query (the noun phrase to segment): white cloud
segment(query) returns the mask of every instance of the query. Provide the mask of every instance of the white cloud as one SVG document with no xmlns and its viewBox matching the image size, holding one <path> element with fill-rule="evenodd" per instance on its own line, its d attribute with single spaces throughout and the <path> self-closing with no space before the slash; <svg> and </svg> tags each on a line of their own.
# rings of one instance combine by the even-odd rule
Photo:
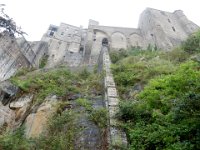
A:
<svg viewBox="0 0 200 150">
<path fill-rule="evenodd" d="M 58 25 L 62 22 L 78 26 L 82 25 L 87 28 L 88 19 L 93 19 L 99 21 L 101 25 L 114 26 L 137 27 L 139 16 L 142 11 L 147 7 L 151 7 L 157 9 L 173 12 L 175 10 L 179 9 L 183 10 L 187 17 L 194 22 L 199 25 L 200 25 L 199 15 L 200 13 L 198 2 L 197 0 L 159 0 L 53 0 L 14 0 L 1 0 L 1 2 L 7 5 L 5 8 L 8 15 L 11 16 L 22 29 L 29 34 L 28 40 L 39 40 L 46 31 L 50 23 Z"/>
</svg>

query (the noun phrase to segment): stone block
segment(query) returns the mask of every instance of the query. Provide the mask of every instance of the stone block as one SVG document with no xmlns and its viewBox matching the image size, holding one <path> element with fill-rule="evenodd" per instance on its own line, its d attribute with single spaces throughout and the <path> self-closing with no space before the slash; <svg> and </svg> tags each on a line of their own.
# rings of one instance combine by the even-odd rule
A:
<svg viewBox="0 0 200 150">
<path fill-rule="evenodd" d="M 105 79 L 105 87 L 115 87 L 115 83 L 113 78 L 110 74 L 109 76 L 106 76 Z"/>
<path fill-rule="evenodd" d="M 10 104 L 10 108 L 21 108 L 26 105 L 32 101 L 33 95 L 26 95 L 20 98 L 16 101 L 11 102 Z"/>
<path fill-rule="evenodd" d="M 117 97 L 117 92 L 116 88 L 110 87 L 107 88 L 107 93 L 108 97 Z"/>
<path fill-rule="evenodd" d="M 118 98 L 110 97 L 108 99 L 109 106 L 118 106 L 119 102 L 119 99 Z"/>
<path fill-rule="evenodd" d="M 110 118 L 110 126 L 117 126 L 117 124 L 118 120 L 114 118 Z"/>
<path fill-rule="evenodd" d="M 110 127 L 110 132 L 111 142 L 112 146 L 114 146 L 125 147 L 123 148 L 127 147 L 127 140 L 126 135 L 123 131 L 116 127 Z"/>
<path fill-rule="evenodd" d="M 109 114 L 110 118 L 114 119 L 117 112 L 118 112 L 119 108 L 115 106 L 109 106 Z"/>
</svg>

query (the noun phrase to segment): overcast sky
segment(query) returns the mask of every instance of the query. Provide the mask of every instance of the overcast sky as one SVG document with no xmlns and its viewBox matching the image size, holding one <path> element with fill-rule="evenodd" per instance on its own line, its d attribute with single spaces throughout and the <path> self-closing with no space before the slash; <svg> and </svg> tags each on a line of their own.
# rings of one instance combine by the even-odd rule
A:
<svg viewBox="0 0 200 150">
<path fill-rule="evenodd" d="M 85 28 L 87 28 L 89 18 L 100 22 L 100 25 L 111 26 L 131 27 L 136 28 L 138 24 L 139 16 L 143 10 L 147 7 L 149 7 L 161 10 L 172 12 L 179 9 L 183 10 L 185 14 L 190 20 L 194 22 L 198 25 L 200 25 L 200 17 L 199 0 L 0 0 L 0 4 L 6 4 L 5 11 L 10 17 L 14 19 L 18 26 L 21 26 L 23 30 L 28 33 L 27 40 L 40 40 L 42 36 L 48 28 L 49 24 L 59 25 L 61 21 L 62 22 L 73 25 L 78 26 L 82 25 Z"/>
</svg>

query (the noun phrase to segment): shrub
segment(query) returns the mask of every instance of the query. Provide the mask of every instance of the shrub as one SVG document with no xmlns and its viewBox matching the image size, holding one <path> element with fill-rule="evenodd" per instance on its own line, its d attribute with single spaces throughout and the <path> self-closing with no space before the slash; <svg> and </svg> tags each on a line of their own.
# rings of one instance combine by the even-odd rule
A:
<svg viewBox="0 0 200 150">
<path fill-rule="evenodd" d="M 71 110 L 66 110 L 68 111 L 64 111 L 61 115 L 59 114 L 54 114 L 50 119 L 48 123 L 47 133 L 43 135 L 38 139 L 36 141 L 36 149 L 45 149 L 58 150 L 56 149 L 65 150 L 63 149 L 73 150 L 75 145 L 75 136 L 78 131 L 75 120 L 76 118 L 76 114 Z"/>
<path fill-rule="evenodd" d="M 84 108 L 88 111 L 92 111 L 92 103 L 86 99 L 82 98 L 80 98 L 76 100 L 76 103 L 81 106 L 86 107 Z"/>
<path fill-rule="evenodd" d="M 123 121 L 130 123 L 126 125 L 128 136 L 130 139 L 131 149 L 159 149 L 157 150 L 166 149 L 178 149 L 188 150 L 199 149 L 200 141 L 199 134 L 200 136 L 200 129 L 199 131 L 200 124 L 199 120 L 200 106 L 199 97 L 200 99 L 200 75 L 199 64 L 192 61 L 190 61 L 183 64 L 178 68 L 176 72 L 168 75 L 163 75 L 151 80 L 141 93 L 137 97 L 137 102 L 123 102 L 121 103 L 119 115 Z"/>
<path fill-rule="evenodd" d="M 120 60 L 128 56 L 128 52 L 127 51 L 122 49 L 123 50 L 118 51 L 114 51 L 110 52 L 110 58 L 112 63 L 116 63 Z"/>
<path fill-rule="evenodd" d="M 200 31 L 197 32 L 188 37 L 186 41 L 184 42 L 183 42 L 182 46 L 185 51 L 191 54 L 195 53 L 200 52 Z"/>
<path fill-rule="evenodd" d="M 101 128 L 105 128 L 107 126 L 108 114 L 107 109 L 103 108 L 98 108 L 100 109 L 93 109 L 92 112 L 91 112 L 89 117 L 91 120 L 92 121 L 99 127 Z"/>
<path fill-rule="evenodd" d="M 86 69 L 88 68 L 84 68 L 79 74 L 80 78 L 85 79 L 87 79 L 90 75 L 91 73 Z"/>
<path fill-rule="evenodd" d="M 6 132 L 1 135 L 0 136 L 0 149 L 5 150 L 29 150 L 29 149 L 31 146 L 31 140 L 26 139 L 25 135 L 24 134 L 24 128 L 22 127 L 20 128 L 19 128 L 15 131 L 11 132 L 13 131 Z"/>
<path fill-rule="evenodd" d="M 48 59 L 49 56 L 47 55 L 43 55 L 45 56 L 42 56 L 39 62 L 39 68 L 44 68 L 46 66 Z"/>
</svg>

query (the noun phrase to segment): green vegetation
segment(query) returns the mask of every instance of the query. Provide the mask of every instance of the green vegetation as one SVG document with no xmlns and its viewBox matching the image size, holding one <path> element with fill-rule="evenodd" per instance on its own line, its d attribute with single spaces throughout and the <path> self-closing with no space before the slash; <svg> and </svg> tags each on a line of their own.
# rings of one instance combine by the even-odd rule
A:
<svg viewBox="0 0 200 150">
<path fill-rule="evenodd" d="M 42 58 L 40 60 L 39 64 L 39 68 L 44 68 L 46 66 L 48 59 L 49 56 L 47 55 L 46 55 L 42 56 Z"/>
<path fill-rule="evenodd" d="M 55 150 L 63 150 L 67 149 L 69 150 L 73 150 L 75 145 L 75 137 L 76 133 L 78 133 L 80 129 L 78 129 L 76 120 L 78 117 L 76 113 L 72 110 L 68 110 L 64 111 L 60 114 L 54 114 L 50 120 L 49 121 L 46 134 L 41 136 L 40 138 L 35 141 L 35 145 L 36 149 L 41 149 L 50 150 L 48 149 Z"/>
<path fill-rule="evenodd" d="M 192 150 L 200 149 L 200 94 L 200 64 L 198 60 L 193 61 L 193 57 L 199 57 L 200 44 L 200 34 L 198 32 L 187 39 L 182 45 L 182 46 L 168 52 L 155 50 L 149 50 L 133 49 L 125 51 L 130 55 L 123 58 L 123 56 L 117 59 L 112 67 L 113 73 L 121 99 L 120 105 L 120 109 L 117 116 L 123 122 L 121 125 L 125 130 L 127 134 L 130 146 L 129 150 Z"/>
<path fill-rule="evenodd" d="M 47 72 L 39 72 L 35 73 L 33 72 L 25 76 L 18 76 L 11 78 L 12 83 L 13 83 L 19 87 L 26 93 L 32 93 L 35 95 L 35 99 L 34 102 L 39 103 L 41 103 L 45 98 L 46 97 L 52 94 L 53 95 L 61 96 L 64 97 L 67 93 L 72 91 L 74 92 L 78 92 L 78 90 L 74 87 L 76 87 L 76 83 L 73 83 L 73 79 L 77 78 L 73 76 L 67 69 L 63 68 L 59 68 L 59 69 L 52 70 Z"/>
<path fill-rule="evenodd" d="M 89 117 L 90 119 L 91 120 L 96 124 L 99 126 L 97 127 L 104 128 L 107 126 L 108 117 L 108 113 L 106 108 L 100 108 L 98 109 L 93 109 L 92 112 L 91 112 Z"/>
<path fill-rule="evenodd" d="M 45 98 L 46 97 L 50 95 L 56 95 L 65 100 L 68 100 L 70 94 L 78 94 L 80 93 L 87 96 L 93 93 L 96 94 L 101 93 L 102 86 L 100 80 L 99 81 L 100 75 L 96 74 L 91 74 L 85 69 L 81 71 L 78 73 L 72 74 L 67 68 L 61 67 L 63 68 L 59 68 L 47 71 L 39 71 L 31 72 L 26 75 L 22 74 L 21 73 L 16 76 L 11 78 L 11 82 L 17 86 L 25 93 L 33 93 L 34 95 L 34 103 L 36 103 L 40 104 Z"/>
<path fill-rule="evenodd" d="M 89 100 L 82 98 L 80 98 L 76 100 L 76 103 L 81 106 L 85 107 L 86 110 L 91 112 L 93 108 L 92 109 L 92 104 Z"/>
<path fill-rule="evenodd" d="M 47 127 L 47 131 L 44 133 L 38 138 L 31 139 L 27 139 L 24 134 L 24 128 L 20 127 L 16 131 L 12 132 L 6 132 L 1 135 L 0 136 L 0 149 L 7 150 L 30 150 L 39 149 L 50 150 L 48 149 L 55 150 L 66 150 L 64 149 L 72 150 L 74 149 L 75 141 L 75 135 L 81 130 L 77 128 L 77 124 L 76 120 L 78 117 L 76 113 L 72 110 L 67 110 L 65 111 L 64 111 L 60 114 L 56 113 L 49 119 Z"/>
<path fill-rule="evenodd" d="M 185 51 L 191 54 L 193 54 L 199 52 L 200 52 L 200 31 L 197 31 L 199 32 L 193 34 L 183 43 L 182 47 L 184 50 Z"/>
<path fill-rule="evenodd" d="M 15 131 L 6 131 L 5 128 L 0 128 L 0 149 L 11 150 L 30 150 L 34 149 L 53 150 L 67 150 L 65 149 L 71 150 L 75 149 L 77 136 L 81 136 L 80 135 L 84 129 L 80 126 L 79 122 L 82 118 L 81 117 L 85 116 L 87 120 L 92 122 L 99 127 L 100 132 L 102 137 L 106 134 L 104 133 L 107 122 L 107 111 L 103 108 L 97 109 L 93 107 L 91 99 L 96 96 L 100 97 L 102 90 L 102 75 L 97 74 L 88 72 L 86 68 L 74 73 L 70 72 L 67 68 L 63 67 L 58 68 L 49 70 L 37 70 L 32 72 L 28 72 L 28 70 L 23 70 L 19 72 L 16 76 L 11 78 L 11 82 L 18 86 L 21 90 L 18 96 L 29 93 L 35 94 L 32 105 L 37 106 L 44 102 L 47 96 L 55 95 L 58 97 L 58 101 L 54 107 L 55 111 L 53 115 L 49 118 L 46 129 L 42 135 L 38 138 L 26 139 L 24 132 L 24 128 L 19 128 Z M 85 110 L 79 107 L 77 106 L 81 106 L 85 108 Z"/>
<path fill-rule="evenodd" d="M 31 145 L 32 141 L 25 138 L 24 132 L 24 128 L 22 127 L 18 128 L 15 132 L 11 132 L 9 131 L 5 132 L 2 134 L 0 134 L 0 149 L 3 150 L 26 150 L 30 149 L 27 147 L 31 147 Z"/>
<path fill-rule="evenodd" d="M 130 150 L 196 150 L 200 149 L 200 64 L 199 60 L 200 46 L 200 31 L 189 37 L 181 46 L 171 51 L 160 51 L 155 47 L 149 46 L 147 50 L 143 50 L 138 47 L 130 49 L 125 51 L 113 52 L 110 55 L 113 63 L 112 70 L 117 87 L 121 100 L 118 113 L 116 117 L 119 119 L 119 126 L 125 129 L 128 138 Z M 38 138 L 32 139 L 26 139 L 24 135 L 24 131 L 22 127 L 12 132 L 8 132 L 0 128 L 0 149 L 10 150 L 43 149 L 67 149 L 71 150 L 74 149 L 76 136 L 80 134 L 82 128 L 78 126 L 77 120 L 80 120 L 81 115 L 87 118 L 99 127 L 103 138 L 105 138 L 108 115 L 106 108 L 94 108 L 91 98 L 101 95 L 102 89 L 102 76 L 95 73 L 90 73 L 86 68 L 73 74 L 65 67 L 61 67 L 56 69 L 28 72 L 23 70 L 10 80 L 22 90 L 21 94 L 31 93 L 34 94 L 33 105 L 42 103 L 48 95 L 57 95 L 59 102 L 56 107 L 56 111 L 49 119 L 46 132 Z M 80 109 L 73 109 L 72 105 Z"/>
<path fill-rule="evenodd" d="M 106 127 L 107 125 L 108 117 L 108 113 L 107 109 L 103 108 L 94 109 L 92 106 L 92 104 L 89 100 L 80 98 L 76 100 L 76 103 L 81 106 L 85 108 L 87 112 L 88 110 L 89 114 L 89 119 L 95 123 L 96 125 L 102 129 Z"/>
</svg>

